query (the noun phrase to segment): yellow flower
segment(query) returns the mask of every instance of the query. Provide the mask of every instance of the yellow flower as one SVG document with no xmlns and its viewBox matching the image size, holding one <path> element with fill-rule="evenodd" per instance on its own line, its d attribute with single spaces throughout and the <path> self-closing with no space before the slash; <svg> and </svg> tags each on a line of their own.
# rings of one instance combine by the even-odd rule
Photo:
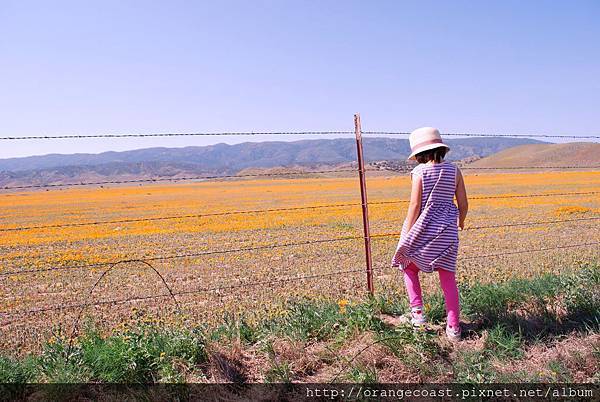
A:
<svg viewBox="0 0 600 402">
<path fill-rule="evenodd" d="M 344 299 L 342 299 L 338 301 L 339 310 L 342 314 L 346 312 L 346 307 L 348 304 L 349 303 L 348 300 Z"/>
</svg>

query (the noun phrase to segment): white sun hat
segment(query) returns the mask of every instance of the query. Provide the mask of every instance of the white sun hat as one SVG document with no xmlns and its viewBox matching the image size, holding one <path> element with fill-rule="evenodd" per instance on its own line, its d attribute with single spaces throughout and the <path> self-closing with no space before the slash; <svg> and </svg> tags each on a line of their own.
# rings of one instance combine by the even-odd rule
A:
<svg viewBox="0 0 600 402">
<path fill-rule="evenodd" d="M 443 143 L 439 130 L 432 127 L 423 127 L 417 129 L 410 133 L 409 137 L 409 141 L 411 149 L 411 153 L 408 159 L 415 159 L 415 155 L 421 152 L 441 147 L 446 147 L 449 151 L 450 147 Z"/>
</svg>

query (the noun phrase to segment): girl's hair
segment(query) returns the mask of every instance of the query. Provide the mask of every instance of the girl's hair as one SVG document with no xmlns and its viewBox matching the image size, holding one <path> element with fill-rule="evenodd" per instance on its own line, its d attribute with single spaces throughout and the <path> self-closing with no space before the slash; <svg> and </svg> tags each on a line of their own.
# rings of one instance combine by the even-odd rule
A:
<svg viewBox="0 0 600 402">
<path fill-rule="evenodd" d="M 418 163 L 426 163 L 430 161 L 434 161 L 438 163 L 442 162 L 447 152 L 447 148 L 443 147 L 440 147 L 425 151 L 419 153 L 415 155 L 415 157 Z"/>
</svg>

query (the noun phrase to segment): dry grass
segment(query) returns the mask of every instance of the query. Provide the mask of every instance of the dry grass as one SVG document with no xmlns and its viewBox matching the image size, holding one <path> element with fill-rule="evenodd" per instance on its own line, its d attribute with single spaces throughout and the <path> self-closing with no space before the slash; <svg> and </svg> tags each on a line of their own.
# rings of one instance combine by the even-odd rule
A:
<svg viewBox="0 0 600 402">
<path fill-rule="evenodd" d="M 574 333 L 555 340 L 550 344 L 536 344 L 527 350 L 523 359 L 508 364 L 504 362 L 494 362 L 494 368 L 500 372 L 509 374 L 518 371 L 523 371 L 534 374 L 542 381 L 558 381 L 557 375 L 568 373 L 570 380 L 576 383 L 591 383 L 600 370 L 599 359 L 594 355 L 600 348 L 600 334 L 596 333 L 583 335 Z M 560 361 L 565 373 L 559 373 L 552 365 Z"/>
<path fill-rule="evenodd" d="M 472 164 L 473 167 L 490 167 L 533 166 L 598 166 L 600 150 L 600 144 L 589 142 L 572 142 L 574 143 L 552 144 L 530 144 L 513 147 L 499 152 L 477 161 Z"/>
</svg>

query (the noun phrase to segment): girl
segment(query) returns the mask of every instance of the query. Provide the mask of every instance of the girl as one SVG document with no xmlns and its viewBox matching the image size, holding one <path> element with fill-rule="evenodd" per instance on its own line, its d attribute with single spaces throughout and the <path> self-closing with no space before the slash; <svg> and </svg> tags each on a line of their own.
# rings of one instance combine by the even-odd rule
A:
<svg viewBox="0 0 600 402">
<path fill-rule="evenodd" d="M 449 147 L 443 143 L 439 131 L 431 127 L 423 127 L 412 132 L 408 138 L 412 152 L 408 159 L 416 159 L 419 163 L 411 172 L 412 184 L 411 197 L 407 216 L 404 222 L 399 242 L 392 261 L 392 267 L 399 267 L 403 272 L 411 309 L 411 321 L 413 325 L 422 325 L 426 323 L 418 272 L 420 271 L 431 273 L 437 269 L 445 299 L 447 317 L 446 334 L 451 341 L 458 341 L 461 336 L 459 321 L 459 297 L 455 276 L 458 247 L 458 228 L 463 229 L 468 207 L 468 203 L 462 174 L 454 164 L 443 160 Z M 458 207 L 453 202 L 455 195 Z"/>
</svg>

